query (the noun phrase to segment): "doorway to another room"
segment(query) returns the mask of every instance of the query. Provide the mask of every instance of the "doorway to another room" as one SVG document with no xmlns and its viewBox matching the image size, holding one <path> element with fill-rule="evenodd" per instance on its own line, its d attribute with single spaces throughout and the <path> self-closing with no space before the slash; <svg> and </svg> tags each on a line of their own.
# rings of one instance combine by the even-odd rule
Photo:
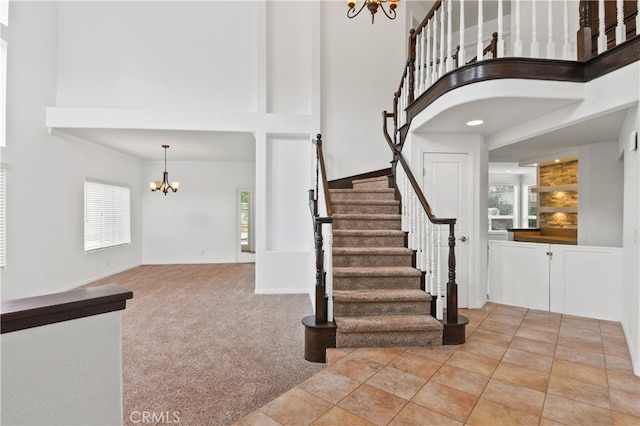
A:
<svg viewBox="0 0 640 426">
<path fill-rule="evenodd" d="M 243 188 L 238 190 L 238 224 L 237 228 L 238 232 L 238 251 L 237 255 L 238 263 L 255 262 L 255 237 L 254 204 L 254 188 Z"/>
</svg>

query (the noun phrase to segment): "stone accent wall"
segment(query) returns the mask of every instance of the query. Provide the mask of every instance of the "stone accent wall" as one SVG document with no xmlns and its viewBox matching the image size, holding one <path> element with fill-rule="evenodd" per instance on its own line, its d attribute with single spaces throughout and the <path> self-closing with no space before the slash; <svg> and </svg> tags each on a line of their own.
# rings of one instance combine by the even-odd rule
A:
<svg viewBox="0 0 640 426">
<path fill-rule="evenodd" d="M 578 184 L 578 160 L 542 166 L 538 169 L 539 177 L 538 182 L 540 187 L 574 184 Z M 578 213 L 554 212 L 552 213 L 539 213 L 539 228 L 573 229 L 577 230 L 578 224 Z M 578 207 L 578 190 L 562 191 L 546 192 L 540 193 L 539 202 L 539 206 L 544 207 Z"/>
</svg>

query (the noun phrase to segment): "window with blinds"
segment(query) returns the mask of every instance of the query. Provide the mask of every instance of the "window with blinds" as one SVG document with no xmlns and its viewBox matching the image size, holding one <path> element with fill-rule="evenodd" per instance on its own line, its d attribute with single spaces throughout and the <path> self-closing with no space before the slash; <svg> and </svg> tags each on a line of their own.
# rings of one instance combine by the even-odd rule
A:
<svg viewBox="0 0 640 426">
<path fill-rule="evenodd" d="M 130 225 L 130 191 L 128 187 L 113 185 L 89 180 L 85 180 L 84 187 L 84 248 L 85 252 L 93 251 L 121 245 L 130 244 L 131 240 Z"/>
</svg>

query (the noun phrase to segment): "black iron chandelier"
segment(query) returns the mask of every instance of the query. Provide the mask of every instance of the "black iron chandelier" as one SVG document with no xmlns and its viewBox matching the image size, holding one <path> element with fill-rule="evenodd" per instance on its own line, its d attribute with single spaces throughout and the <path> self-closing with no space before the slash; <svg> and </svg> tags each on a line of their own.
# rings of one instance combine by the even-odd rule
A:
<svg viewBox="0 0 640 426">
<path fill-rule="evenodd" d="M 348 5 L 349 9 L 348 8 L 347 14 L 348 18 L 353 18 L 359 15 L 360 13 L 366 6 L 370 12 L 372 17 L 372 25 L 374 22 L 375 15 L 379 7 L 387 17 L 392 20 L 396 18 L 396 12 L 395 10 L 399 1 L 400 0 L 365 0 L 360 8 L 356 12 L 356 0 L 347 0 Z M 384 4 L 388 2 L 388 11 L 386 10 Z"/>
<path fill-rule="evenodd" d="M 150 188 L 152 192 L 159 190 L 163 192 L 165 196 L 170 189 L 175 193 L 179 187 L 179 183 L 180 182 L 176 181 L 169 183 L 167 168 L 167 156 L 166 151 L 169 145 L 162 145 L 162 149 L 163 147 L 165 152 L 164 164 L 165 164 L 162 181 L 154 181 L 150 182 Z"/>
</svg>

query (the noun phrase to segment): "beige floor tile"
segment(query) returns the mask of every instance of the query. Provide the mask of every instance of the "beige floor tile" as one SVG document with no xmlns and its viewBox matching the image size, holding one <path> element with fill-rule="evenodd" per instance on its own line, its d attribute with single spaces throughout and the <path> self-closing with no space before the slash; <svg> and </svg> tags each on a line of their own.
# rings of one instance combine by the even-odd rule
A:
<svg viewBox="0 0 640 426">
<path fill-rule="evenodd" d="M 630 373 L 634 372 L 633 371 L 633 367 L 631 359 L 627 358 L 621 358 L 614 356 L 609 355 L 605 355 L 605 361 L 607 370 L 608 369 L 622 371 Z"/>
<path fill-rule="evenodd" d="M 508 324 L 497 322 L 487 319 L 480 324 L 477 328 L 483 330 L 485 330 L 507 335 L 512 336 L 517 332 L 519 326 L 517 325 Z"/>
<path fill-rule="evenodd" d="M 385 366 L 385 364 L 371 360 L 365 359 L 361 357 L 354 357 L 351 354 L 332 364 L 327 367 L 328 371 L 332 371 L 362 382 L 366 381 Z"/>
<path fill-rule="evenodd" d="M 599 320 L 582 317 L 578 317 L 564 314 L 562 317 L 561 325 L 567 325 L 576 328 L 588 328 L 599 331 L 600 329 L 600 324 Z"/>
<path fill-rule="evenodd" d="M 600 320 L 600 330 L 602 334 L 610 334 L 624 336 L 624 332 L 620 322 L 613 322 Z"/>
<path fill-rule="evenodd" d="M 332 405 L 324 400 L 298 388 L 293 388 L 263 407 L 261 411 L 271 418 L 284 425 L 306 425 L 310 424 L 331 408 Z"/>
<path fill-rule="evenodd" d="M 617 389 L 609 389 L 611 400 L 611 404 L 612 410 L 637 417 L 640 417 L 640 393 Z"/>
<path fill-rule="evenodd" d="M 477 355 L 468 352 L 460 351 L 455 352 L 447 362 L 446 365 L 454 366 L 487 376 L 491 376 L 495 370 L 499 362 L 498 360 Z"/>
<path fill-rule="evenodd" d="M 238 422 L 234 423 L 234 426 L 280 426 L 281 424 L 260 411 L 256 411 Z"/>
<path fill-rule="evenodd" d="M 519 350 L 514 348 L 509 348 L 502 359 L 502 361 L 536 370 L 545 373 L 549 373 L 553 363 L 553 358 L 548 356 L 541 355 Z"/>
<path fill-rule="evenodd" d="M 442 346 L 438 347 L 412 347 L 408 348 L 406 352 L 416 355 L 425 357 L 431 360 L 442 363 L 446 362 L 453 353 L 458 350 L 458 346 Z"/>
<path fill-rule="evenodd" d="M 359 348 L 353 352 L 352 357 L 361 357 L 365 358 L 381 363 L 386 364 L 390 362 L 405 352 L 406 348 L 398 347 L 385 347 L 381 348 Z"/>
<path fill-rule="evenodd" d="M 328 370 L 323 370 L 299 385 L 300 388 L 331 403 L 336 404 L 359 386 L 362 384 L 358 381 L 341 374 L 335 373 Z"/>
<path fill-rule="evenodd" d="M 454 426 L 462 426 L 463 423 L 424 407 L 410 402 L 407 404 L 389 424 L 391 426 L 418 426 L 431 425 Z"/>
<path fill-rule="evenodd" d="M 413 397 L 412 402 L 459 421 L 464 422 L 472 411 L 478 399 L 478 397 L 456 389 L 430 381 Z"/>
<path fill-rule="evenodd" d="M 454 388 L 467 393 L 479 396 L 481 395 L 489 380 L 489 377 L 460 368 L 451 366 L 445 364 L 442 368 L 438 370 L 431 379 L 431 381 Z"/>
<path fill-rule="evenodd" d="M 559 331 L 559 335 L 567 336 L 576 337 L 589 340 L 602 341 L 602 338 L 599 329 L 584 328 L 580 328 L 570 325 L 562 324 Z"/>
<path fill-rule="evenodd" d="M 466 424 L 471 426 L 476 425 L 482 426 L 487 425 L 503 425 L 507 426 L 514 425 L 538 425 L 540 418 L 539 416 L 491 401 L 487 400 L 481 398 L 478 402 L 468 419 Z"/>
<path fill-rule="evenodd" d="M 555 324 L 559 327 L 562 319 L 562 315 L 560 314 L 548 312 L 533 310 L 529 310 L 525 316 L 524 320 L 530 320 L 549 323 Z"/>
<path fill-rule="evenodd" d="M 563 335 L 559 335 L 557 344 L 563 346 L 581 350 L 586 351 L 600 353 L 604 353 L 604 349 L 601 341 L 597 341 L 578 337 Z"/>
<path fill-rule="evenodd" d="M 539 416 L 541 415 L 546 393 L 496 379 L 491 379 L 484 392 L 481 397 L 488 400 Z"/>
<path fill-rule="evenodd" d="M 556 349 L 555 356 L 557 358 L 569 361 L 590 365 L 601 368 L 605 368 L 605 356 L 603 353 L 591 352 L 569 347 L 558 345 Z"/>
<path fill-rule="evenodd" d="M 552 375 L 560 375 L 572 378 L 577 380 L 602 386 L 607 386 L 607 373 L 605 369 L 555 358 L 552 370 Z"/>
<path fill-rule="evenodd" d="M 404 399 L 409 400 L 418 392 L 427 381 L 427 379 L 402 371 L 393 367 L 387 366 L 381 370 L 365 383 L 367 384 Z"/>
<path fill-rule="evenodd" d="M 557 395 L 569 399 L 593 405 L 602 408 L 611 409 L 610 397 L 608 387 L 588 383 L 571 378 L 559 375 L 551 375 L 547 393 Z"/>
<path fill-rule="evenodd" d="M 512 341 L 513 337 L 508 335 L 503 334 L 485 330 L 481 329 L 476 329 L 471 338 L 484 341 L 490 343 L 501 346 L 507 346 Z"/>
<path fill-rule="evenodd" d="M 349 395 L 338 404 L 339 407 L 349 412 L 378 425 L 385 425 L 391 421 L 402 408 L 406 405 L 407 401 L 391 394 L 369 385 L 364 384 Z"/>
<path fill-rule="evenodd" d="M 473 353 L 473 354 L 497 360 L 500 360 L 504 354 L 508 346 L 496 345 L 472 338 L 470 338 L 460 347 L 459 351 Z"/>
<path fill-rule="evenodd" d="M 428 380 L 442 365 L 442 362 L 432 360 L 423 356 L 416 355 L 412 353 L 406 352 L 392 361 L 389 365 L 402 371 Z"/>
<path fill-rule="evenodd" d="M 554 332 L 552 333 L 535 329 L 520 327 L 516 334 L 516 336 L 533 340 L 552 344 L 556 344 L 558 338 L 558 334 Z"/>
<path fill-rule="evenodd" d="M 547 343 L 516 336 L 511 343 L 510 348 L 512 348 L 545 356 L 553 356 L 557 346 L 551 343 Z"/>
<path fill-rule="evenodd" d="M 611 411 L 580 402 L 574 401 L 558 396 L 549 394 L 545 400 L 542 416 L 544 418 L 568 425 L 608 425 L 612 424 L 612 420 Z"/>
<path fill-rule="evenodd" d="M 605 346 L 609 344 L 614 344 L 619 345 L 626 346 L 626 339 L 624 335 L 622 334 L 611 334 L 601 333 L 601 335 L 602 341 Z"/>
<path fill-rule="evenodd" d="M 334 407 L 321 416 L 321 417 L 311 424 L 314 426 L 334 426 L 338 425 L 361 426 L 372 426 L 375 424 L 338 407 L 334 405 Z"/>
<path fill-rule="evenodd" d="M 524 321 L 521 323 L 521 327 L 543 331 L 551 333 L 558 333 L 560 327 L 558 323 L 532 319 L 525 317 Z"/>
<path fill-rule="evenodd" d="M 640 417 L 637 417 L 626 414 L 613 411 L 612 414 L 613 424 L 616 425 L 632 426 L 636 426 L 640 425 Z"/>
<path fill-rule="evenodd" d="M 631 392 L 636 392 L 640 393 L 640 377 L 630 374 L 623 372 L 613 370 L 608 372 L 608 384 L 610 388 L 624 390 Z"/>
<path fill-rule="evenodd" d="M 336 362 L 344 357 L 348 355 L 353 351 L 351 350 L 350 350 L 330 348 L 326 350 L 326 360 L 327 365 L 329 365 Z"/>
<path fill-rule="evenodd" d="M 630 354 L 628 348 L 626 344 L 623 345 L 619 344 L 604 344 L 604 351 L 605 355 L 610 355 L 615 356 L 621 358 L 631 359 Z"/>
<path fill-rule="evenodd" d="M 524 317 L 524 314 L 520 314 L 519 312 L 499 311 L 496 309 L 488 316 L 487 316 L 486 320 L 505 324 L 515 326 L 519 326 L 522 321 Z"/>
<path fill-rule="evenodd" d="M 499 379 L 511 383 L 523 386 L 532 389 L 545 392 L 547 387 L 549 374 L 535 370 L 505 362 L 501 362 L 495 372 L 493 378 Z"/>
</svg>

